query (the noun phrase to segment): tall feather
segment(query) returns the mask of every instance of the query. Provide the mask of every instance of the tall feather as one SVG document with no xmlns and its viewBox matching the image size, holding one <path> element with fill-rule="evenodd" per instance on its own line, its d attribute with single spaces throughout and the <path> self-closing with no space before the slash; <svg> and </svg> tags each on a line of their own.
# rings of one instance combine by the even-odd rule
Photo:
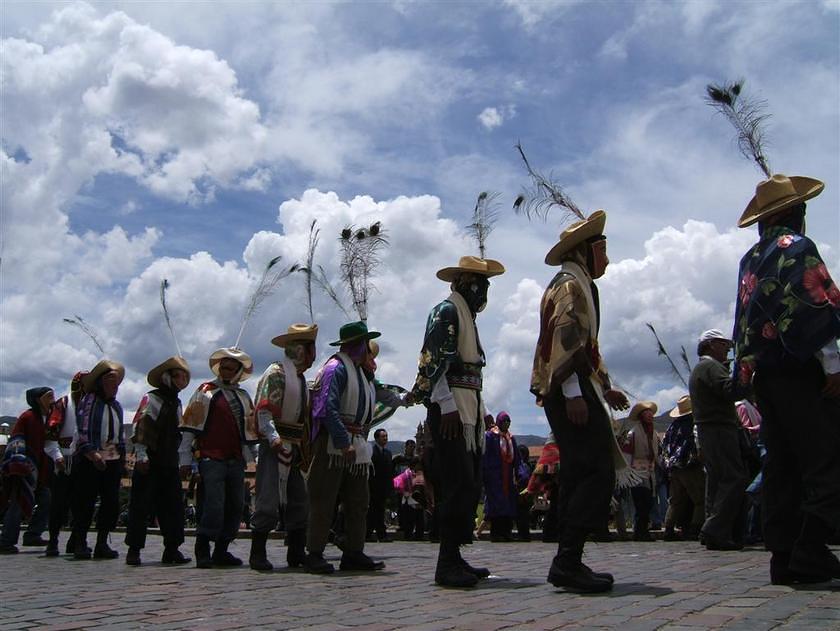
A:
<svg viewBox="0 0 840 631">
<path fill-rule="evenodd" d="M 238 335 L 234 344 L 234 348 L 238 348 L 247 324 L 264 300 L 272 294 L 282 279 L 299 270 L 299 264 L 294 264 L 288 267 L 282 267 L 278 264 L 283 256 L 276 256 L 268 262 L 264 271 L 247 304 Z"/>
<path fill-rule="evenodd" d="M 160 299 L 166 324 L 169 330 L 176 348 L 177 354 L 180 358 L 183 356 L 173 327 L 170 318 L 166 303 L 166 291 L 169 287 L 169 283 L 167 279 L 162 279 L 160 286 Z"/>
<path fill-rule="evenodd" d="M 528 160 L 520 142 L 516 142 L 516 148 L 525 166 L 531 181 L 531 186 L 516 198 L 513 205 L 514 211 L 518 214 L 524 214 L 529 220 L 536 216 L 545 221 L 553 208 L 559 208 L 564 214 L 564 220 L 570 216 L 576 220 L 585 220 L 584 213 L 553 179 L 551 175 L 546 176 L 533 168 Z"/>
<path fill-rule="evenodd" d="M 685 348 L 685 346 L 681 346 L 680 356 L 687 370 L 687 374 L 690 375 L 693 369 L 689 360 L 688 354 Z"/>
<path fill-rule="evenodd" d="M 342 230 L 339 240 L 342 251 L 342 257 L 340 266 L 341 276 L 351 295 L 354 306 L 361 320 L 366 322 L 368 314 L 367 309 L 369 293 L 372 288 L 371 278 L 381 263 L 382 252 L 388 245 L 387 236 L 379 221 L 366 228 L 357 228 L 353 226 L 347 226 Z"/>
<path fill-rule="evenodd" d="M 736 129 L 738 146 L 745 158 L 753 160 L 769 179 L 771 170 L 763 148 L 765 133 L 764 125 L 770 115 L 765 113 L 766 101 L 746 98 L 742 93 L 744 79 L 722 85 L 708 84 L 706 88 L 706 102 L 719 112 L 725 116 Z"/>
<path fill-rule="evenodd" d="M 322 266 L 318 265 L 317 272 L 312 274 L 312 279 L 320 289 L 326 293 L 327 295 L 346 317 L 349 320 L 351 316 L 341 299 L 339 297 L 336 291 L 328 279 L 325 271 Z"/>
<path fill-rule="evenodd" d="M 651 323 L 646 323 L 646 326 L 650 329 L 655 339 L 657 346 L 657 352 L 659 356 L 664 356 L 669 364 L 671 369 L 676 376 L 683 384 L 687 389 L 688 385 L 686 379 L 685 379 L 667 351 L 654 327 Z"/>
<path fill-rule="evenodd" d="M 314 264 L 315 254 L 319 240 L 320 229 L 317 228 L 317 219 L 313 219 L 310 228 L 306 262 L 305 266 L 299 269 L 306 275 L 306 286 L 307 302 L 310 318 L 310 322 L 314 322 L 314 315 L 312 297 L 312 292 L 313 276 L 315 273 Z"/>
<path fill-rule="evenodd" d="M 72 326 L 79 328 L 94 344 L 103 357 L 106 354 L 102 345 L 99 341 L 95 331 L 81 316 L 76 315 L 72 318 L 62 318 L 63 322 Z"/>
<path fill-rule="evenodd" d="M 498 219 L 498 201 L 499 194 L 495 192 L 482 191 L 478 196 L 475 204 L 472 221 L 467 227 L 471 234 L 478 244 L 481 259 L 485 258 L 486 242 L 489 235 L 492 231 Z"/>
</svg>

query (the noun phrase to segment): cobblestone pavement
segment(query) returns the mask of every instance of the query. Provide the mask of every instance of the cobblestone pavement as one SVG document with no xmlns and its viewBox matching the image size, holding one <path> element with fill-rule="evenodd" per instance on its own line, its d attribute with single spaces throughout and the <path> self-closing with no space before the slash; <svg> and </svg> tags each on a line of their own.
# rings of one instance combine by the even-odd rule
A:
<svg viewBox="0 0 840 631">
<path fill-rule="evenodd" d="M 671 542 L 587 544 L 586 562 L 595 569 L 612 571 L 616 577 L 615 589 L 607 595 L 574 595 L 554 588 L 544 581 L 555 544 L 479 542 L 465 549 L 466 559 L 492 569 L 495 575 L 473 590 L 443 590 L 433 584 L 436 544 L 399 542 L 367 544 L 367 552 L 388 564 L 384 571 L 373 573 L 338 573 L 324 578 L 286 569 L 281 541 L 269 541 L 270 558 L 282 568 L 263 574 L 243 568 L 200 570 L 191 565 L 176 567 L 160 565 L 161 539 L 151 536 L 140 568 L 124 565 L 125 547 L 120 545 L 120 558 L 113 561 L 74 561 L 71 557 L 45 558 L 41 550 L 22 548 L 18 555 L 0 556 L 0 580 L 3 586 L 0 625 L 3 629 L 140 629 L 233 629 L 237 628 L 411 630 L 476 629 L 592 629 L 619 628 L 623 631 L 710 629 L 840 629 L 840 581 L 801 590 L 768 584 L 768 553 L 758 549 L 736 552 L 708 552 L 696 543 Z M 240 539 L 230 549 L 247 560 L 249 541 Z M 330 546 L 325 555 L 337 563 L 340 551 Z M 191 550 L 194 541 L 190 538 L 182 549 Z M 112 546 L 123 537 L 114 534 Z"/>
</svg>

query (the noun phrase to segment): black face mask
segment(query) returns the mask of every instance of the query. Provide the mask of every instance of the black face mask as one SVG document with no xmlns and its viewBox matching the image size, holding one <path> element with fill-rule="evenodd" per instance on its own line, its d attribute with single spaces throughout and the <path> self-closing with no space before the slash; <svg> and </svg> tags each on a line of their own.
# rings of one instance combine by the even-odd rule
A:
<svg viewBox="0 0 840 631">
<path fill-rule="evenodd" d="M 464 299 L 470 309 L 474 313 L 479 313 L 485 308 L 487 301 L 487 296 L 489 285 L 489 280 L 485 277 L 471 274 L 462 276 L 455 282 L 455 289 Z"/>
</svg>

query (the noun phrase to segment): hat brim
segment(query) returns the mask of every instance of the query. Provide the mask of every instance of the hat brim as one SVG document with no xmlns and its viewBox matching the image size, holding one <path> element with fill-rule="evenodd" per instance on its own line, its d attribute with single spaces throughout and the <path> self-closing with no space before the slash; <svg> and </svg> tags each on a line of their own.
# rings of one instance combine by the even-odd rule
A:
<svg viewBox="0 0 840 631">
<path fill-rule="evenodd" d="M 162 381 L 162 377 L 165 372 L 172 370 L 182 370 L 186 372 L 189 380 L 191 377 L 190 369 L 186 361 L 180 357 L 171 357 L 160 364 L 151 369 L 147 375 L 147 381 L 153 388 L 159 388 L 163 385 Z"/>
<path fill-rule="evenodd" d="M 487 264 L 487 269 L 460 266 L 448 267 L 440 269 L 436 274 L 437 278 L 446 282 L 452 282 L 460 275 L 466 273 L 470 273 L 484 276 L 489 278 L 503 274 L 505 270 L 504 266 L 498 261 L 491 259 L 484 259 Z"/>
<path fill-rule="evenodd" d="M 692 414 L 694 410 L 690 409 L 685 412 L 681 412 L 678 405 L 669 412 L 669 417 L 674 418 L 678 418 Z"/>
<path fill-rule="evenodd" d="M 298 333 L 284 334 L 274 337 L 271 341 L 272 344 L 279 347 L 284 348 L 288 343 L 297 341 L 308 342 L 315 342 L 316 340 L 317 332 L 313 333 L 306 332 L 308 333 Z"/>
<path fill-rule="evenodd" d="M 640 414 L 644 411 L 649 410 L 655 415 L 658 410 L 658 406 L 652 402 L 639 402 L 633 406 L 630 413 L 628 418 L 632 420 L 638 418 Z"/>
<path fill-rule="evenodd" d="M 106 373 L 113 370 L 117 372 L 119 376 L 119 383 L 123 382 L 125 375 L 125 369 L 123 365 L 118 362 L 107 360 L 102 360 L 86 375 L 81 380 L 82 386 L 85 392 L 92 392 L 97 380 Z"/>
<path fill-rule="evenodd" d="M 602 210 L 597 210 L 585 220 L 569 228 L 563 232 L 560 239 L 545 256 L 545 264 L 552 266 L 556 266 L 562 264 L 564 255 L 586 240 L 603 234 L 606 222 L 606 213 Z"/>
<path fill-rule="evenodd" d="M 345 339 L 340 340 L 332 342 L 329 345 L 334 347 L 353 342 L 357 341 L 374 339 L 381 336 L 381 332 L 375 331 L 369 331 L 365 333 Z"/>
<path fill-rule="evenodd" d="M 242 375 L 240 381 L 247 379 L 253 372 L 253 361 L 247 353 L 238 349 L 221 348 L 214 352 L 209 359 L 209 366 L 214 375 L 219 376 L 218 366 L 222 359 L 229 358 L 238 361 L 243 367 Z"/>
<path fill-rule="evenodd" d="M 790 176 L 789 179 L 796 192 L 793 196 L 781 199 L 763 208 L 759 208 L 756 194 L 754 195 L 737 223 L 739 228 L 744 228 L 752 225 L 763 219 L 767 218 L 820 194 L 824 188 L 824 183 L 818 179 L 801 176 Z"/>
</svg>

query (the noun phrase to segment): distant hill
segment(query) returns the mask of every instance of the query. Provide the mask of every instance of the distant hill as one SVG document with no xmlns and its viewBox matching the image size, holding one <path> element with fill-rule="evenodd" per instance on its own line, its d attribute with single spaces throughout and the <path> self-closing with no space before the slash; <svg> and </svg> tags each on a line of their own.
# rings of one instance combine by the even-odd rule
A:
<svg viewBox="0 0 840 631">
<path fill-rule="evenodd" d="M 13 416 L 3 415 L 5 416 L 0 416 L 0 425 L 4 424 L 5 423 L 9 424 L 10 428 L 13 426 L 17 419 L 17 418 Z"/>
</svg>

